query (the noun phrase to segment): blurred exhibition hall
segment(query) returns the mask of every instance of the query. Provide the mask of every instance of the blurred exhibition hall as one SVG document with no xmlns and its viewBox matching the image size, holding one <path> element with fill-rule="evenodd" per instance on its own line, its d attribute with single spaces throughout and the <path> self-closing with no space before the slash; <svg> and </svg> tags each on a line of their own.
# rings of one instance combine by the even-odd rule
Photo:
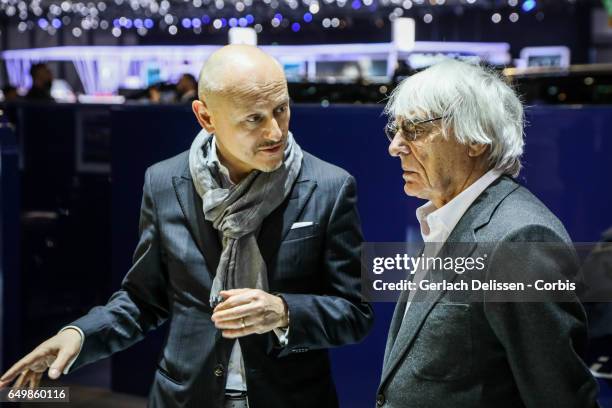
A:
<svg viewBox="0 0 612 408">
<path fill-rule="evenodd" d="M 574 242 L 612 241 L 612 0 L 0 0 L 0 372 L 68 323 L 110 298 L 129 269 L 139 236 L 138 225 L 145 170 L 154 163 L 187 150 L 200 129 L 190 105 L 198 96 L 198 77 L 204 61 L 221 46 L 231 43 L 255 44 L 280 62 L 287 78 L 291 103 L 291 131 L 303 149 L 350 172 L 357 181 L 359 210 L 366 242 L 399 242 L 421 238 L 414 210 L 423 203 L 403 193 L 397 160 L 389 156 L 383 109 L 393 89 L 404 79 L 445 58 L 472 60 L 496 69 L 515 87 L 526 107 L 524 168 L 518 178 L 562 221 Z M 58 382 L 70 386 L 73 405 L 85 407 L 144 407 L 167 332 L 164 325 L 134 347 L 62 377 Z M 373 304 L 376 317 L 373 331 L 361 344 L 331 350 L 333 375 L 342 407 L 374 407 L 393 303 Z M 600 406 L 612 408 L 612 312 L 604 305 L 588 306 L 590 339 L 586 363 L 600 383 Z"/>
</svg>

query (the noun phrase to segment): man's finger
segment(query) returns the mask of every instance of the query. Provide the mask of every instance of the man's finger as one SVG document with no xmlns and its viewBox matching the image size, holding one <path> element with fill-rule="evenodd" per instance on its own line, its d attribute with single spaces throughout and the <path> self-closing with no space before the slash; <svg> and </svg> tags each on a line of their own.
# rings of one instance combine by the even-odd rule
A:
<svg viewBox="0 0 612 408">
<path fill-rule="evenodd" d="M 10 383 L 10 381 L 4 381 L 0 380 L 0 389 L 2 389 L 9 385 Z"/>
<path fill-rule="evenodd" d="M 233 320 L 229 320 L 215 323 L 216 328 L 222 330 L 247 328 L 261 324 L 263 318 L 255 316 L 251 316 L 250 320 L 245 318 L 243 321 L 243 318 Z"/>
<path fill-rule="evenodd" d="M 232 308 L 219 311 L 213 313 L 212 320 L 216 323 L 222 321 L 233 320 L 244 317 L 249 316 L 256 313 L 258 307 L 251 303 L 247 303 Z"/>
<path fill-rule="evenodd" d="M 25 387 L 26 385 L 28 389 L 32 389 L 35 388 L 35 377 L 37 373 L 33 371 L 29 371 L 27 376 L 26 377 L 26 381 L 24 385 Z"/>
<path fill-rule="evenodd" d="M 240 289 L 237 289 L 223 290 L 218 293 L 225 299 L 230 297 L 233 296 L 247 292 L 253 289 L 249 288 L 238 288 Z"/>
<path fill-rule="evenodd" d="M 65 348 L 61 348 L 57 356 L 54 361 L 51 365 L 49 369 L 48 375 L 50 379 L 55 379 L 59 378 L 67 364 L 69 360 L 73 357 L 72 353 L 68 352 Z"/>
<path fill-rule="evenodd" d="M 252 301 L 252 293 L 249 291 L 242 292 L 244 293 L 234 295 L 228 298 L 218 305 L 215 308 L 213 312 L 218 312 L 222 310 L 226 310 L 244 304 L 248 303 Z"/>
<path fill-rule="evenodd" d="M 41 380 L 43 373 L 37 372 L 33 372 L 31 382 L 32 388 L 38 388 L 40 385 Z"/>
<path fill-rule="evenodd" d="M 22 372 L 38 360 L 45 357 L 46 353 L 42 350 L 35 350 L 29 354 L 24 357 L 11 367 L 0 379 L 0 381 L 5 382 L 9 382 L 13 380 L 18 374 Z"/>
<path fill-rule="evenodd" d="M 253 334 L 257 334 L 256 327 L 257 326 L 250 326 L 243 329 L 233 329 L 223 330 L 221 335 L 225 338 L 238 338 Z"/>
<path fill-rule="evenodd" d="M 25 382 L 26 379 L 28 374 L 30 371 L 28 370 L 24 370 L 19 376 L 17 380 L 13 386 L 13 388 L 21 388 Z"/>
<path fill-rule="evenodd" d="M 28 370 L 24 372 L 23 379 L 20 385 L 19 384 L 19 388 L 28 388 L 29 386 L 31 376 L 32 372 L 31 370 Z"/>
</svg>

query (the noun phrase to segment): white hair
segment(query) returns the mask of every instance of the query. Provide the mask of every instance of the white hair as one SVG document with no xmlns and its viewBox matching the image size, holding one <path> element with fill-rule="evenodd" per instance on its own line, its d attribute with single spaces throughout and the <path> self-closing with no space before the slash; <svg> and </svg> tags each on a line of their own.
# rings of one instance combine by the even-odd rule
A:
<svg viewBox="0 0 612 408">
<path fill-rule="evenodd" d="M 489 145 L 488 158 L 490 166 L 514 177 L 520 173 L 524 142 L 523 136 L 524 116 L 523 105 L 514 90 L 498 73 L 475 64 L 455 60 L 447 59 L 405 79 L 393 92 L 385 108 L 385 113 L 394 118 L 406 118 L 416 120 L 421 120 L 443 117 L 441 122 L 444 138 L 452 133 L 458 142 L 464 144 L 475 143 Z"/>
</svg>

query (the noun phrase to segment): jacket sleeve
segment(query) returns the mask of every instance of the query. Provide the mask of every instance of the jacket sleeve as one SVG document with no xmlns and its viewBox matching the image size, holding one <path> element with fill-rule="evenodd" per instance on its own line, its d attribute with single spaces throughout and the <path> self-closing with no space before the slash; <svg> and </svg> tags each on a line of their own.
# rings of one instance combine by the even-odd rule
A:
<svg viewBox="0 0 612 408">
<path fill-rule="evenodd" d="M 596 400 L 598 389 L 597 384 L 581 357 L 587 343 L 586 316 L 580 301 L 572 294 L 561 302 L 554 299 L 525 302 L 485 302 L 485 315 L 494 333 L 504 348 L 511 371 L 525 407 L 532 408 L 548 406 L 574 408 L 589 408 L 598 406 Z M 555 277 L 564 281 L 567 277 L 568 268 L 577 272 L 578 265 L 574 250 L 551 230 L 545 227 L 532 226 L 514 233 L 509 239 L 513 242 L 523 242 L 521 255 L 512 258 L 512 270 L 527 276 L 546 276 L 547 280 Z M 538 245 L 533 239 L 536 235 L 539 242 L 554 242 L 555 249 L 551 251 L 551 245 Z M 509 263 L 506 257 L 504 264 L 496 267 L 507 269 Z"/>
<path fill-rule="evenodd" d="M 332 210 L 325 235 L 324 257 L 323 265 L 325 269 L 325 286 L 323 295 L 301 294 L 281 294 L 287 304 L 290 316 L 288 343 L 280 352 L 279 356 L 316 349 L 330 348 L 358 342 L 366 336 L 373 324 L 373 313 L 370 305 L 362 300 L 360 276 L 360 249 L 363 238 L 356 203 L 356 190 L 355 181 L 352 176 L 347 176 L 343 183 Z"/>
<path fill-rule="evenodd" d="M 133 257 L 133 264 L 121 284 L 121 289 L 113 294 L 106 305 L 95 307 L 84 316 L 70 324 L 81 329 L 85 337 L 81 351 L 70 370 L 109 356 L 134 344 L 143 339 L 146 332 L 161 325 L 168 317 L 167 272 L 162 261 L 155 206 L 151 191 L 150 169 L 146 171 L 140 215 L 139 230 L 140 238 Z"/>
</svg>

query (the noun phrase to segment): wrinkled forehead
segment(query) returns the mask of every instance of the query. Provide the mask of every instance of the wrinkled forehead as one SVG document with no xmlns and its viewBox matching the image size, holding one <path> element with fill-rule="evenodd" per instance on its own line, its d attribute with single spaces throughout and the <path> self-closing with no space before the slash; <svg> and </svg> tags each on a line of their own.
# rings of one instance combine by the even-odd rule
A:
<svg viewBox="0 0 612 408">
<path fill-rule="evenodd" d="M 266 107 L 270 105 L 277 105 L 288 101 L 288 94 L 287 83 L 284 79 L 259 80 L 241 81 L 226 88 L 221 94 L 227 101 L 233 104 L 246 109 L 254 107 Z"/>
</svg>

